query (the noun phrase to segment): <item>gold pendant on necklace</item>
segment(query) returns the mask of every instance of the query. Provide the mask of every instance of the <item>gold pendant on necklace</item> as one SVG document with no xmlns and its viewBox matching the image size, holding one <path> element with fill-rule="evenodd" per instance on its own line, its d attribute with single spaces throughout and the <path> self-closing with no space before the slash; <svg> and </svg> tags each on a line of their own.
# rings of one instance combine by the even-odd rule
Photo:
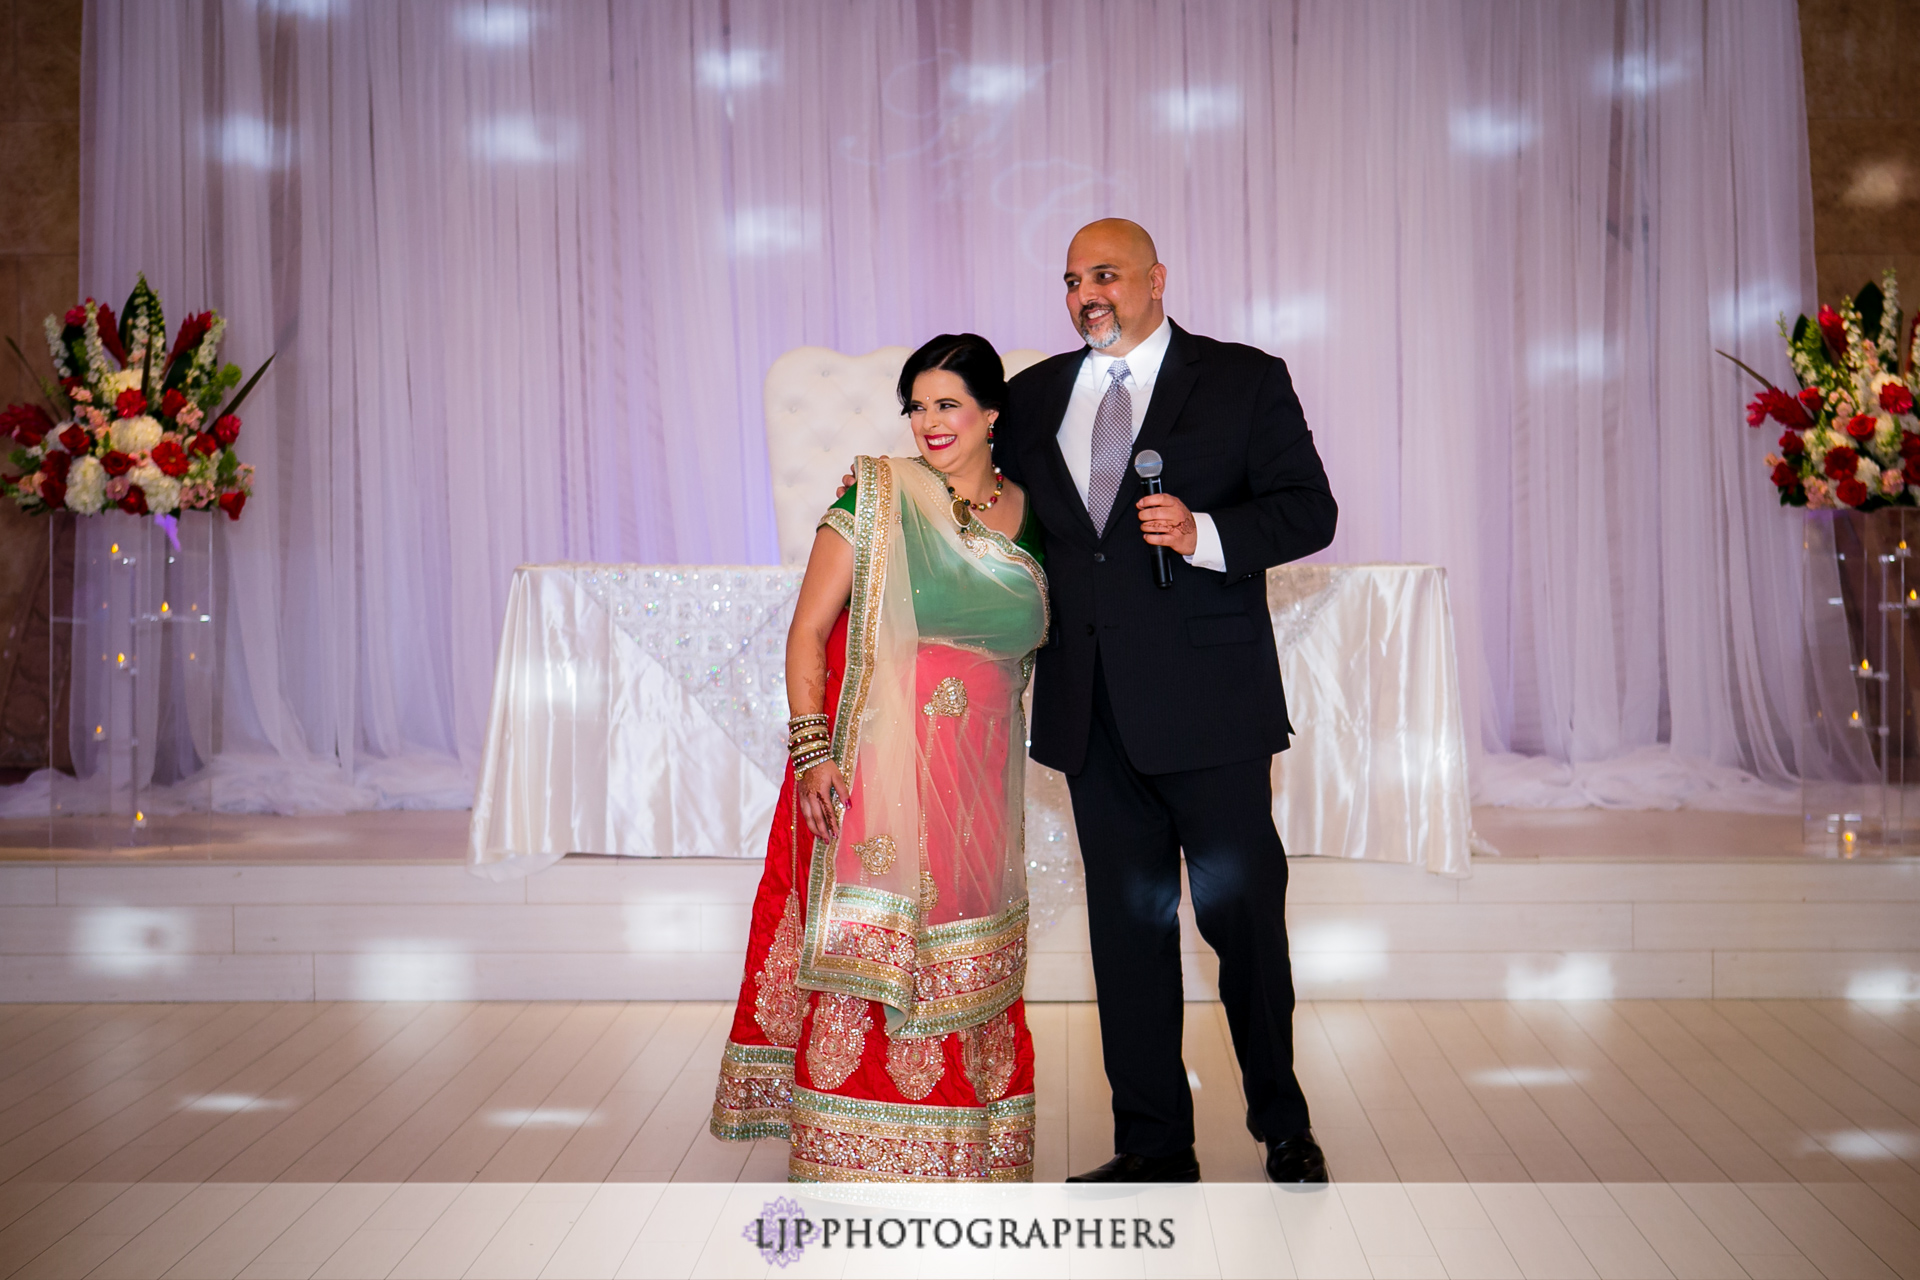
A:
<svg viewBox="0 0 1920 1280">
<path fill-rule="evenodd" d="M 951 510 L 957 525 L 964 529 L 971 523 L 973 518 L 971 505 L 965 498 L 955 495 L 952 500 Z"/>
</svg>

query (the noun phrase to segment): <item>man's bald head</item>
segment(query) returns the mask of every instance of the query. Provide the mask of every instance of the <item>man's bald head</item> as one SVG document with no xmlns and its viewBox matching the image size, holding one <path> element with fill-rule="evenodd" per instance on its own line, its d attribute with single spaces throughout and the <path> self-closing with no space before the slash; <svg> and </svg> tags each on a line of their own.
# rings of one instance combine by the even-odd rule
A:
<svg viewBox="0 0 1920 1280">
<path fill-rule="evenodd" d="M 1149 233 L 1137 223 L 1123 218 L 1106 218 L 1089 223 L 1076 233 L 1069 247 L 1069 263 L 1074 259 L 1076 250 L 1085 247 L 1107 256 L 1112 256 L 1140 266 L 1143 271 L 1158 263 L 1157 251 Z"/>
<path fill-rule="evenodd" d="M 1107 218 L 1083 226 L 1070 242 L 1065 276 L 1068 309 L 1077 329 L 1090 345 L 1108 355 L 1122 356 L 1158 329 L 1165 317 L 1161 302 L 1167 270 L 1159 263 L 1152 238 L 1141 226 L 1125 218 Z"/>
</svg>

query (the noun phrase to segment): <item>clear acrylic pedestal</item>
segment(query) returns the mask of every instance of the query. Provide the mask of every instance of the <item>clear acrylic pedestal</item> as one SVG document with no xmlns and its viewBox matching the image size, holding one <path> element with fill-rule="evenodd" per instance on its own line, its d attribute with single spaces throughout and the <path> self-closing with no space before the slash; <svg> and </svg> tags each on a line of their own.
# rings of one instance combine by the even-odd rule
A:
<svg viewBox="0 0 1920 1280">
<path fill-rule="evenodd" d="M 182 513 L 171 531 L 155 519 L 114 512 L 91 517 L 53 516 L 72 525 L 49 538 L 52 678 L 70 678 L 65 724 L 50 716 L 50 736 L 67 740 L 50 742 L 49 759 L 71 763 L 53 773 L 49 812 L 49 847 L 104 849 L 168 846 L 195 857 L 211 842 L 212 780 L 208 764 L 215 752 L 218 616 L 215 589 L 215 513 Z"/>
<path fill-rule="evenodd" d="M 1812 511 L 1805 514 L 1803 549 L 1805 710 L 1799 744 L 1805 839 L 1808 851 L 1840 857 L 1908 855 L 1920 845 L 1920 721 L 1915 717 L 1920 672 L 1920 566 L 1920 509 L 1889 508 L 1873 513 Z"/>
</svg>

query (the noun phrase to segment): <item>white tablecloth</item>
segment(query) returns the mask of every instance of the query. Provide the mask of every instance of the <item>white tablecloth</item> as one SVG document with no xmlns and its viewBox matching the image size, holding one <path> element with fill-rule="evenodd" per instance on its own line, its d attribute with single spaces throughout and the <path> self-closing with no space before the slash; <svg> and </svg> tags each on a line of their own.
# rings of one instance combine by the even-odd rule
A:
<svg viewBox="0 0 1920 1280">
<path fill-rule="evenodd" d="M 796 569 L 558 564 L 521 567 L 514 576 L 498 659 L 483 766 L 473 811 L 469 861 L 479 873 L 500 878 L 538 870 L 570 852 L 652 856 L 761 857 L 785 757 L 784 638 L 802 572 Z M 1471 835 L 1465 744 L 1444 572 L 1429 566 L 1300 566 L 1269 571 L 1268 595 L 1296 737 L 1274 764 L 1276 821 L 1289 853 L 1410 863 L 1446 875 L 1467 873 Z M 1029 764 L 1027 832 L 1037 911 L 1078 885 L 1078 858 L 1063 777 Z"/>
</svg>

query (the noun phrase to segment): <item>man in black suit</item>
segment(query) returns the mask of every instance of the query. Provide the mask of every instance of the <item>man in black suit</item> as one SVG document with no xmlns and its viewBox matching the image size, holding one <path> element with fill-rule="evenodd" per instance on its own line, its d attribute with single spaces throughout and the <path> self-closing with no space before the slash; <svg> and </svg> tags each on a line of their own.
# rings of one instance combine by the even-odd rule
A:
<svg viewBox="0 0 1920 1280">
<path fill-rule="evenodd" d="M 1268 1146 L 1267 1173 L 1276 1182 L 1321 1182 L 1327 1175 L 1292 1062 L 1293 990 L 1284 915 L 1287 863 L 1271 814 L 1271 758 L 1291 735 L 1266 601 L 1264 571 L 1328 546 L 1338 511 L 1284 363 L 1256 349 L 1188 334 L 1164 316 L 1165 270 L 1147 233 L 1135 223 L 1110 218 L 1081 229 L 1068 249 L 1065 301 L 1086 346 L 1035 365 L 1012 380 L 994 452 L 1006 475 L 1024 487 L 1046 534 L 1054 635 L 1037 659 L 1031 755 L 1067 775 L 1083 857 L 1105 1066 L 1113 1091 L 1116 1157 L 1074 1181 L 1197 1181 L 1191 1097 L 1181 1053 L 1183 999 L 1177 912 L 1183 849 L 1199 928 L 1220 959 L 1219 984 L 1247 1094 L 1249 1128 Z M 1146 448 L 1163 454 L 1165 494 L 1144 496 L 1131 459 Z M 1172 549 L 1172 587 L 1156 588 L 1153 546 Z"/>
</svg>

